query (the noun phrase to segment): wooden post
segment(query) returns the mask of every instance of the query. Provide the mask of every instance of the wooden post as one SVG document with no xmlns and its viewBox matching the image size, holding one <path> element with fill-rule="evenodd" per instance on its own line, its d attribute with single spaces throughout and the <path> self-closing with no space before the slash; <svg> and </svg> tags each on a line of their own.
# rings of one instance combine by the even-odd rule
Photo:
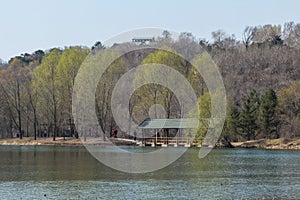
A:
<svg viewBox="0 0 300 200">
<path fill-rule="evenodd" d="M 157 129 L 155 129 L 155 147 L 157 144 L 157 133 L 158 135 Z"/>
</svg>

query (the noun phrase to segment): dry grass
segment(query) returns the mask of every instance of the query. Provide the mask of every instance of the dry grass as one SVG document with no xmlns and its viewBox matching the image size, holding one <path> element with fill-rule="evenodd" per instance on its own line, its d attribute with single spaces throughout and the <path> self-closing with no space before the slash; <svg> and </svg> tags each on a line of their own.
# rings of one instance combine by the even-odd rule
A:
<svg viewBox="0 0 300 200">
<path fill-rule="evenodd" d="M 24 137 L 21 141 L 19 138 L 7 139 L 0 139 L 0 145 L 55 145 L 59 146 L 66 145 L 110 145 L 111 143 L 102 140 L 102 138 L 89 138 L 85 141 L 78 139 L 66 137 L 64 141 L 64 137 L 57 137 L 55 141 L 51 138 L 38 138 L 35 141 L 33 137 Z M 277 139 L 264 139 L 254 140 L 242 142 L 232 142 L 232 145 L 237 148 L 250 148 L 273 149 L 300 149 L 300 138 L 290 139 L 282 138 Z M 129 145 L 131 144 L 123 143 L 121 141 L 120 145 Z"/>
<path fill-rule="evenodd" d="M 33 137 L 23 137 L 22 141 L 18 138 L 6 139 L 0 139 L 0 145 L 55 145 L 59 146 L 68 145 L 112 145 L 112 144 L 109 140 L 105 141 L 101 140 L 103 139 L 99 137 L 86 138 L 86 141 L 83 141 L 83 139 L 78 139 L 70 137 L 65 137 L 65 139 L 62 137 L 56 137 L 56 139 L 54 142 L 52 137 L 46 138 L 38 138 L 35 141 Z M 130 145 L 130 143 L 129 142 L 119 141 L 113 141 L 118 143 L 115 145 Z M 110 138 L 111 142 L 114 139 Z"/>
<path fill-rule="evenodd" d="M 233 146 L 239 148 L 252 148 L 271 149 L 300 149 L 300 138 L 290 139 L 282 138 L 278 138 L 280 139 L 266 139 L 254 140 L 242 142 L 236 142 L 232 143 Z"/>
<path fill-rule="evenodd" d="M 19 138 L 5 139 L 0 139 L 0 145 L 83 145 L 83 142 L 79 139 L 65 137 L 65 141 L 63 137 L 57 137 L 55 141 L 53 141 L 53 138 L 38 138 L 35 141 L 33 137 L 22 137 L 24 138 L 20 140 Z M 94 142 L 96 142 L 95 140 Z"/>
</svg>

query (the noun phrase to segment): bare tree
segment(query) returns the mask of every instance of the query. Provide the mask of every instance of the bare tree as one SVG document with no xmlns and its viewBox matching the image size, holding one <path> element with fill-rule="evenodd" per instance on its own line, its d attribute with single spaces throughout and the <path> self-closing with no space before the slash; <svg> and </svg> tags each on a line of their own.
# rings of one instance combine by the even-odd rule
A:
<svg viewBox="0 0 300 200">
<path fill-rule="evenodd" d="M 1 88 L 8 106 L 10 112 L 12 117 L 12 119 L 18 129 L 19 134 L 19 138 L 22 139 L 23 135 L 22 122 L 22 115 L 26 113 L 25 112 L 24 107 L 26 107 L 24 97 L 23 98 L 25 91 L 26 87 L 25 87 L 28 82 L 29 82 L 28 71 L 23 64 L 18 58 L 15 58 L 11 63 L 4 76 L 2 81 L 1 82 Z"/>
<path fill-rule="evenodd" d="M 284 43 L 289 46 L 292 47 L 299 49 L 300 47 L 300 24 L 296 24 L 293 22 L 287 22 L 289 23 L 285 23 L 284 26 L 283 35 Z"/>
<path fill-rule="evenodd" d="M 244 31 L 242 36 L 243 42 L 244 46 L 245 44 L 246 50 L 253 41 L 253 39 L 257 31 L 257 28 L 256 27 L 248 26 L 244 29 Z"/>
<path fill-rule="evenodd" d="M 258 27 L 258 28 L 254 36 L 253 40 L 258 43 L 271 42 L 276 40 L 281 37 L 281 26 L 279 25 L 275 25 L 267 24 L 262 27 Z"/>
<path fill-rule="evenodd" d="M 236 39 L 234 34 L 233 34 L 230 36 L 226 34 L 223 30 L 218 30 L 213 32 L 212 33 L 212 37 L 214 41 L 213 45 L 216 47 L 223 49 L 227 49 L 231 47 L 234 47 L 237 43 Z"/>
</svg>

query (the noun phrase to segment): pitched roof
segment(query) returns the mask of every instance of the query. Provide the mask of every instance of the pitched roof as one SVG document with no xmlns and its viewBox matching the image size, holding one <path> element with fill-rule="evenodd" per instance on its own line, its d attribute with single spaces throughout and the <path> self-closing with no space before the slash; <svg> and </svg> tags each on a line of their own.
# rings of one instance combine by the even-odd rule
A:
<svg viewBox="0 0 300 200">
<path fill-rule="evenodd" d="M 153 129 L 170 128 L 197 128 L 198 126 L 198 120 L 194 118 L 184 118 L 166 119 L 152 119 L 148 118 L 146 119 L 138 125 L 138 128 L 143 129 Z"/>
</svg>

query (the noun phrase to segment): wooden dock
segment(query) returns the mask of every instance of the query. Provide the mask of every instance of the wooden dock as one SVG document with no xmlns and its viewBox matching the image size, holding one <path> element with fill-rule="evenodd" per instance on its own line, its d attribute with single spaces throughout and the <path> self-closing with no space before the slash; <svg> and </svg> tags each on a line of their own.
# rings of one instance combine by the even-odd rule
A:
<svg viewBox="0 0 300 200">
<path fill-rule="evenodd" d="M 197 144 L 192 142 L 191 138 L 175 137 L 149 137 L 145 138 L 142 138 L 141 143 L 141 145 L 145 146 L 158 147 L 186 147 L 197 146 Z"/>
<path fill-rule="evenodd" d="M 130 145 L 139 146 L 158 147 L 185 147 L 187 148 L 193 146 L 200 146 L 196 143 L 193 143 L 191 139 L 189 138 L 183 138 L 163 137 L 157 137 L 159 138 L 153 137 L 149 137 L 145 138 L 141 138 L 136 140 L 131 139 L 119 138 L 113 138 L 112 141 L 115 145 Z"/>
</svg>

